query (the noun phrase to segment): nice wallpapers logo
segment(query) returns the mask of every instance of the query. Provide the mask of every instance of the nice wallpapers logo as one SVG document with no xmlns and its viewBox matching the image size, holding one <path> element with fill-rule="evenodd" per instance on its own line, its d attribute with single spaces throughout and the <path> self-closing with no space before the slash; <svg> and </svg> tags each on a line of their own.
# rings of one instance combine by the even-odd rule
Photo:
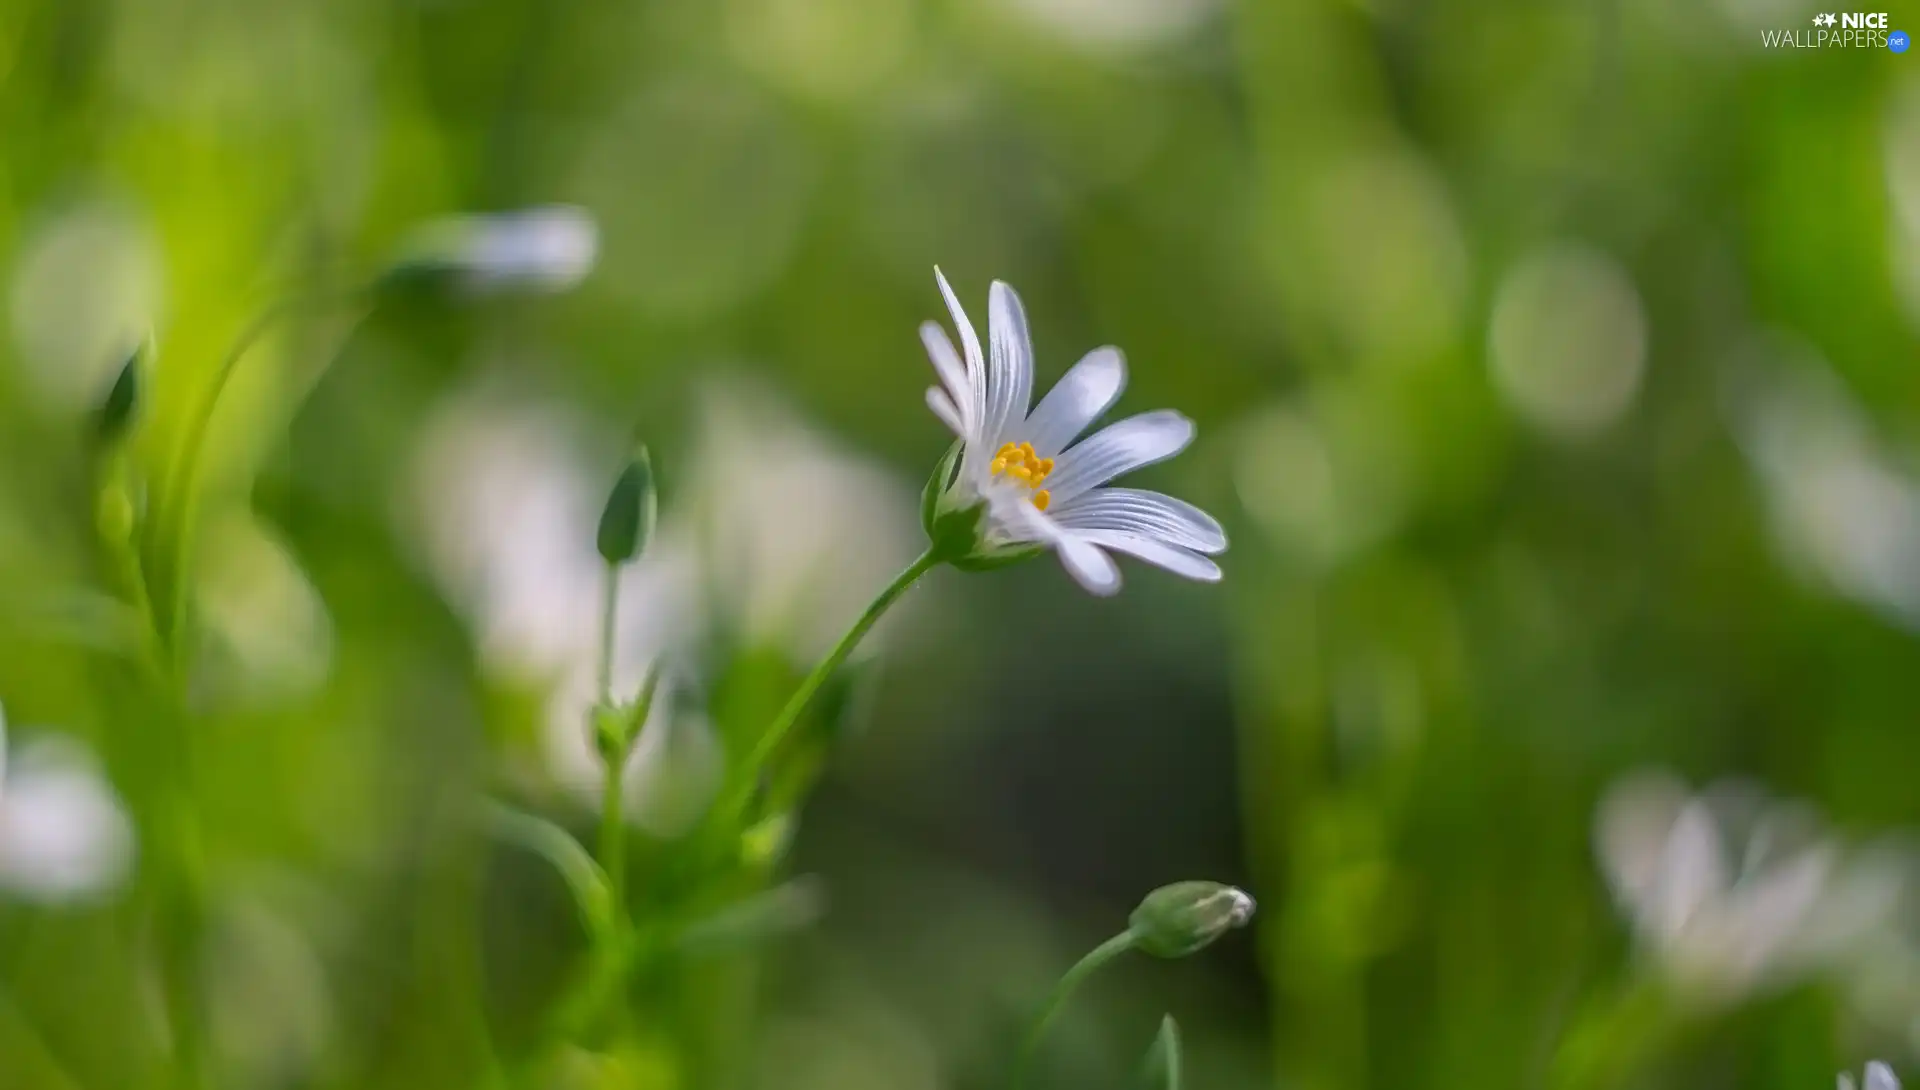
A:
<svg viewBox="0 0 1920 1090">
<path fill-rule="evenodd" d="M 1812 15 L 1810 29 L 1800 28 L 1762 31 L 1763 48 L 1823 49 L 1834 48 L 1885 48 L 1895 53 L 1904 53 L 1910 46 L 1909 36 L 1903 31 L 1889 29 L 1888 13 L 1849 12 L 1838 14 L 1828 12 Z"/>
</svg>

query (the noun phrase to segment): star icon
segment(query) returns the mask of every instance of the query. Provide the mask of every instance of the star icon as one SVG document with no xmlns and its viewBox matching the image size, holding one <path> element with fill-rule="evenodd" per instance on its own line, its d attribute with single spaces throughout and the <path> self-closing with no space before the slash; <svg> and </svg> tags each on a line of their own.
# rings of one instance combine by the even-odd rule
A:
<svg viewBox="0 0 1920 1090">
<path fill-rule="evenodd" d="M 1825 13 L 1822 17 L 1825 26 L 1830 27 L 1834 26 L 1836 22 L 1836 17 L 1831 13 Z"/>
</svg>

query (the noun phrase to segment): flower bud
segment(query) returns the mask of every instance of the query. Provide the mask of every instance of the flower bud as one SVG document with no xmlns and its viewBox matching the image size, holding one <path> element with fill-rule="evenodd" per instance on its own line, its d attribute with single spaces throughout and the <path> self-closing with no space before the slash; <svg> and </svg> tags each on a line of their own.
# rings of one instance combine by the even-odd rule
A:
<svg viewBox="0 0 1920 1090">
<path fill-rule="evenodd" d="M 129 354 L 108 394 L 97 410 L 95 422 L 96 437 L 103 443 L 112 443 L 124 436 L 133 421 L 138 407 L 140 390 L 139 368 L 143 357 L 146 353 L 144 344 Z"/>
<path fill-rule="evenodd" d="M 744 831 L 740 838 L 740 857 L 742 862 L 753 868 L 769 868 L 782 859 L 792 842 L 796 830 L 794 821 L 790 813 L 779 813 L 766 818 Z"/>
<path fill-rule="evenodd" d="M 1229 931 L 1245 925 L 1256 911 L 1252 897 L 1237 888 L 1210 881 L 1185 881 L 1166 886 L 1149 893 L 1129 918 L 1129 928 L 1138 948 L 1159 958 L 1185 957 L 1209 945 Z"/>
<path fill-rule="evenodd" d="M 127 490 L 118 484 L 111 484 L 101 490 L 96 503 L 96 528 L 102 541 L 118 544 L 130 540 L 135 529 L 136 517 L 133 501 Z"/>
<path fill-rule="evenodd" d="M 600 554 L 609 564 L 622 564 L 639 556 L 645 549 L 651 536 L 657 511 L 657 500 L 648 451 L 641 446 L 621 474 L 610 493 L 599 523 L 596 543 Z"/>
<path fill-rule="evenodd" d="M 628 711 L 622 708 L 596 703 L 590 713 L 595 750 L 604 763 L 611 764 L 622 764 L 629 749 Z"/>
</svg>

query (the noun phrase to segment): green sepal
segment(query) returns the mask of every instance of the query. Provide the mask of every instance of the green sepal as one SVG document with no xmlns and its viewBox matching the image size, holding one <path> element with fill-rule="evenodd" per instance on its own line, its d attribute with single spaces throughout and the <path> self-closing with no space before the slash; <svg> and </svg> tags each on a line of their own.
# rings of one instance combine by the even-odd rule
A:
<svg viewBox="0 0 1920 1090">
<path fill-rule="evenodd" d="M 962 556 L 949 562 L 955 569 L 973 573 L 994 571 L 1032 559 L 1042 554 L 1045 550 L 1044 546 L 1035 544 L 1004 548 L 984 553 L 974 553 Z"/>
<path fill-rule="evenodd" d="M 964 441 L 955 441 L 941 458 L 923 488 L 921 500 L 921 519 L 923 528 L 931 540 L 938 541 L 936 530 L 941 500 L 951 486 L 964 445 Z"/>
<path fill-rule="evenodd" d="M 648 721 L 658 688 L 659 666 L 650 667 L 634 700 L 610 705 L 597 703 L 590 712 L 596 751 L 603 761 L 623 766 Z"/>
<path fill-rule="evenodd" d="M 986 504 L 981 502 L 971 507 L 949 510 L 936 514 L 929 530 L 929 539 L 933 555 L 947 563 L 957 563 L 974 553 L 977 548 L 981 521 L 986 517 Z"/>
</svg>

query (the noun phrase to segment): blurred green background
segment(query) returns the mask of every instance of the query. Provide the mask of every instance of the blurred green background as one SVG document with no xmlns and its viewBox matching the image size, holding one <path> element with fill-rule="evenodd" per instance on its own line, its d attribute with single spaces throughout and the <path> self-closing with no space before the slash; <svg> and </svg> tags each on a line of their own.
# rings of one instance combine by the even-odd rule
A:
<svg viewBox="0 0 1920 1090">
<path fill-rule="evenodd" d="M 529 1035 L 582 942 L 562 888 L 540 860 L 474 832 L 470 801 L 500 796 L 591 834 L 566 685 L 592 635 L 591 525 L 633 430 L 653 444 L 673 555 L 629 580 L 631 671 L 658 649 L 685 648 L 684 726 L 635 786 L 642 845 L 672 843 L 725 748 L 917 548 L 912 499 L 948 439 L 920 399 L 933 379 L 914 326 L 945 314 L 930 274 L 940 264 L 984 331 L 987 283 L 1005 278 L 1025 297 L 1044 386 L 1097 344 L 1124 348 L 1132 379 L 1116 414 L 1176 406 L 1200 423 L 1191 451 L 1138 477 L 1218 514 L 1233 537 L 1218 587 L 1131 565 L 1121 597 L 1088 599 L 1048 559 L 991 576 L 936 572 L 871 645 L 784 869 L 821 880 L 820 923 L 675 977 L 552 1085 L 877 1090 L 994 1086 L 1032 1004 L 1152 886 L 1197 876 L 1244 884 L 1262 903 L 1255 927 L 1186 962 L 1125 961 L 1083 995 L 1047 1047 L 1048 1085 L 1127 1086 L 1164 1009 L 1182 1020 L 1195 1087 L 1821 1086 L 1870 1055 L 1920 1063 L 1920 943 L 1910 902 L 1875 919 L 1870 970 L 1838 958 L 1731 989 L 1670 1034 L 1604 1013 L 1660 960 L 1610 891 L 1595 815 L 1620 776 L 1664 765 L 1697 786 L 1736 776 L 1816 807 L 1846 844 L 1877 844 L 1918 822 L 1920 619 L 1920 61 L 1882 49 L 1763 49 L 1760 36 L 1814 15 L 1779 1 L 751 0 L 629 4 L 488 0 L 0 0 L 0 694 L 14 747 L 56 735 L 87 744 L 138 822 L 158 777 L 136 702 L 77 605 L 119 592 L 97 544 L 85 418 L 148 329 L 159 347 L 134 464 L 156 465 L 248 317 L 281 293 L 374 270 L 420 222 L 560 202 L 598 219 L 599 265 L 574 292 L 532 299 L 397 299 L 355 324 L 317 313 L 252 355 L 215 420 L 196 599 L 211 636 L 194 697 L 196 857 L 212 893 L 204 979 L 220 1087 L 470 1087 Z M 146 919 L 132 879 L 86 898 L 0 890 L 0 1085 L 8 1090 L 169 1084 Z"/>
</svg>

